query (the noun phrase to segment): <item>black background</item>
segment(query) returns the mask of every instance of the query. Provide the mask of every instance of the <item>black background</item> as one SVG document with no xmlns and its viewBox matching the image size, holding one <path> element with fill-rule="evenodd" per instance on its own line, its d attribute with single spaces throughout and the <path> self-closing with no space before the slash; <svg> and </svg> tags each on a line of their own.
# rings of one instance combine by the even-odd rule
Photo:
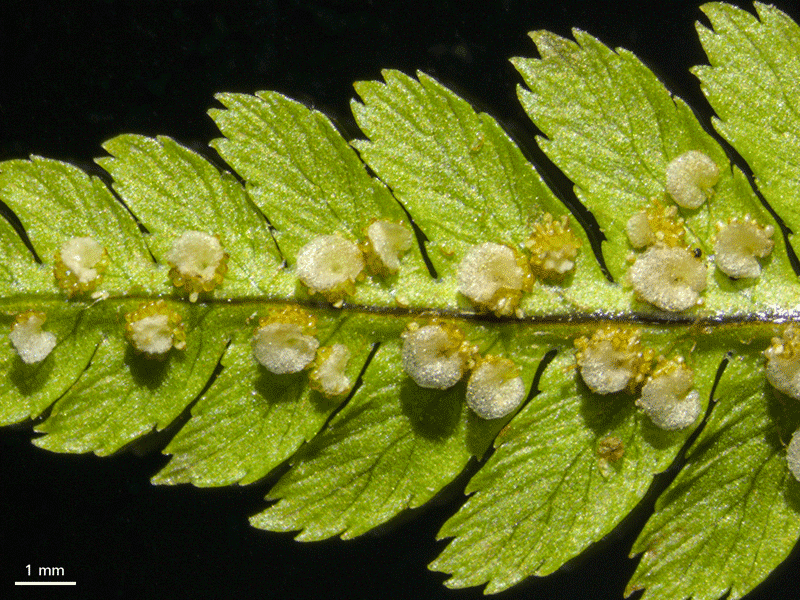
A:
<svg viewBox="0 0 800 600">
<path fill-rule="evenodd" d="M 536 132 L 515 100 L 517 77 L 507 58 L 535 53 L 525 32 L 542 27 L 567 36 L 573 26 L 584 29 L 609 45 L 631 49 L 708 122 L 709 110 L 688 67 L 705 61 L 693 25 L 702 16 L 695 3 L 488 2 L 453 1 L 416 3 L 345 0 L 334 1 L 230 2 L 223 7 L 209 2 L 6 2 L 0 7 L 0 160 L 35 154 L 65 160 L 99 174 L 92 162 L 103 141 L 120 133 L 165 134 L 213 158 L 206 145 L 217 133 L 205 110 L 214 105 L 214 92 L 274 89 L 328 113 L 349 139 L 358 135 L 348 108 L 354 80 L 380 78 L 380 69 L 423 70 L 459 92 L 479 108 L 493 114 L 537 162 L 541 159 L 533 140 Z M 250 529 L 246 517 L 262 509 L 268 481 L 245 488 L 204 489 L 155 487 L 148 480 L 167 460 L 154 449 L 123 452 L 111 458 L 54 455 L 31 446 L 32 426 L 27 424 L 0 430 L 0 597 L 93 597 L 100 590 L 105 598 L 478 598 L 481 589 L 449 591 L 440 584 L 446 576 L 425 569 L 445 545 L 434 541 L 437 529 L 460 503 L 463 478 L 429 506 L 359 540 L 300 544 L 287 535 Z M 620 599 L 637 562 L 626 557 L 654 498 L 650 497 L 619 529 L 553 576 L 528 581 L 497 598 Z M 798 598 L 800 557 L 797 551 L 749 599 Z M 67 578 L 79 582 L 74 590 L 13 588 L 13 580 L 24 579 L 27 565 L 65 567 Z M 777 3 L 796 20 L 800 14 L 789 2 Z M 552 174 L 566 192 L 568 183 Z"/>
</svg>

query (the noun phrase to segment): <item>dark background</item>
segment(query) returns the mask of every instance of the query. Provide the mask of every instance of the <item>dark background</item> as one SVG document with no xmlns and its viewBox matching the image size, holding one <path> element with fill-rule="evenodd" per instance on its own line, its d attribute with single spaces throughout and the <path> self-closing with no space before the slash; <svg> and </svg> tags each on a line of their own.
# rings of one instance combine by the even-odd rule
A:
<svg viewBox="0 0 800 600">
<path fill-rule="evenodd" d="M 218 134 L 205 111 L 214 104 L 214 92 L 275 89 L 329 114 L 349 139 L 358 135 L 348 108 L 354 80 L 379 78 L 382 67 L 426 71 L 499 119 L 530 156 L 541 159 L 532 139 L 536 132 L 516 102 L 515 87 L 520 80 L 506 59 L 535 53 L 525 31 L 544 28 L 567 36 L 573 26 L 584 29 L 610 45 L 631 49 L 708 122 L 710 112 L 688 67 L 705 61 L 693 27 L 700 14 L 695 2 L 632 3 L 443 1 L 415 7 L 412 3 L 347 0 L 231 2 L 222 7 L 210 2 L 26 2 L 5 0 L 0 7 L 0 160 L 37 154 L 71 162 L 99 174 L 92 162 L 104 140 L 124 132 L 167 135 L 212 157 L 205 145 Z M 440 584 L 446 576 L 425 569 L 445 545 L 434 541 L 439 526 L 459 505 L 465 478 L 429 506 L 376 533 L 349 542 L 297 543 L 289 536 L 250 529 L 246 517 L 262 509 L 268 481 L 245 488 L 204 489 L 154 487 L 148 480 L 167 460 L 156 449 L 123 452 L 111 458 L 54 455 L 31 446 L 32 425 L 26 424 L 0 430 L 0 597 L 90 597 L 102 589 L 106 598 L 478 598 L 481 589 L 449 591 Z M 653 501 L 652 494 L 622 527 L 551 577 L 531 580 L 497 598 L 620 599 L 637 562 L 626 557 Z M 798 598 L 800 557 L 798 552 L 748 599 Z M 75 590 L 13 588 L 13 580 L 24 579 L 27 565 L 66 568 L 67 579 L 79 582 Z M 800 14 L 789 2 L 775 3 L 797 20 Z M 551 173 L 556 183 L 569 190 L 561 176 Z"/>
</svg>

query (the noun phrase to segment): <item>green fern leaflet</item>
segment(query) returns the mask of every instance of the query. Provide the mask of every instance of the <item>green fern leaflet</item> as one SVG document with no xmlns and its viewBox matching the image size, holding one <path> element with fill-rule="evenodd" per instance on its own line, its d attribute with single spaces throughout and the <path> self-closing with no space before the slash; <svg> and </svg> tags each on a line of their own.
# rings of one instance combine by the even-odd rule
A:
<svg viewBox="0 0 800 600">
<path fill-rule="evenodd" d="M 381 81 L 358 82 L 351 110 L 364 137 L 348 143 L 326 116 L 277 93 L 220 94 L 210 114 L 223 136 L 210 144 L 232 170 L 226 173 L 170 138 L 122 135 L 106 142 L 98 164 L 111 176 L 112 188 L 70 164 L 38 157 L 0 162 L 0 199 L 14 215 L 0 221 L 0 424 L 35 421 L 35 445 L 55 452 L 109 455 L 172 423 L 190 406 L 191 416 L 163 449 L 171 459 L 152 482 L 206 487 L 255 483 L 285 467 L 251 525 L 306 541 L 359 536 L 432 499 L 476 461 L 482 466 L 466 485 L 467 499 L 439 530 L 448 543 L 430 568 L 447 574 L 449 587 L 485 586 L 485 593 L 498 593 L 533 575 L 549 575 L 609 533 L 642 501 L 655 475 L 684 459 L 686 463 L 662 495 L 632 550 L 642 557 L 628 587 L 649 599 L 742 597 L 782 562 L 800 537 L 800 333 L 796 325 L 799 264 L 789 243 L 800 222 L 795 199 L 800 191 L 799 27 L 778 10 L 757 3 L 758 17 L 724 4 L 706 4 L 711 27 L 697 26 L 710 65 L 695 70 L 712 108 L 716 131 L 747 161 L 753 179 L 732 163 L 724 148 L 637 58 L 577 30 L 571 40 L 543 31 L 530 33 L 539 57 L 511 59 L 520 76 L 519 101 L 540 132 L 541 151 L 571 180 L 581 207 L 561 200 L 496 121 L 427 75 L 386 70 Z"/>
</svg>

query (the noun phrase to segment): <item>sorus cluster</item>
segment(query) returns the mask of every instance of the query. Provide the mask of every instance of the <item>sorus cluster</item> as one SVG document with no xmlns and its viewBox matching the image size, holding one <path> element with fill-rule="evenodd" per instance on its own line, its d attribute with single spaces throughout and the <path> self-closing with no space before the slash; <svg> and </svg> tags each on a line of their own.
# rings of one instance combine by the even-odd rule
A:
<svg viewBox="0 0 800 600">
<path fill-rule="evenodd" d="M 664 200 L 671 199 L 676 204 L 665 206 L 659 198 L 654 199 L 650 208 L 637 212 L 626 223 L 626 232 L 630 245 L 642 253 L 630 256 L 632 264 L 627 273 L 627 279 L 639 299 L 665 311 L 678 312 L 688 310 L 704 302 L 701 294 L 706 287 L 708 268 L 705 260 L 697 249 L 688 248 L 684 240 L 686 231 L 683 218 L 678 216 L 679 207 L 690 211 L 700 208 L 713 193 L 720 176 L 720 169 L 709 156 L 697 150 L 691 150 L 676 157 L 666 167 L 665 189 L 666 193 Z M 773 226 L 761 226 L 747 214 L 742 219 L 734 218 L 716 224 L 713 261 L 719 270 L 732 279 L 759 278 L 761 271 L 760 259 L 767 257 L 773 248 Z"/>
<path fill-rule="evenodd" d="M 534 279 L 552 282 L 562 281 L 575 267 L 575 262 L 581 243 L 571 230 L 568 217 L 564 216 L 557 220 L 547 212 L 533 226 L 533 231 L 525 246 L 531 253 L 527 258 L 519 250 L 510 245 L 488 242 L 470 247 L 461 260 L 457 270 L 458 291 L 479 311 L 493 313 L 498 316 L 523 316 L 519 306 L 523 293 L 531 291 Z"/>
<path fill-rule="evenodd" d="M 683 357 L 676 357 L 670 360 L 660 359 L 656 370 L 651 370 L 655 354 L 653 350 L 642 346 L 640 329 L 609 325 L 596 330 L 590 338 L 580 337 L 575 340 L 577 367 L 586 386 L 594 393 L 606 395 L 625 391 L 631 394 L 640 393 L 636 403 L 657 427 L 667 430 L 683 429 L 692 425 L 699 417 L 702 407 L 698 392 L 693 389 L 694 373 L 685 363 Z"/>
</svg>

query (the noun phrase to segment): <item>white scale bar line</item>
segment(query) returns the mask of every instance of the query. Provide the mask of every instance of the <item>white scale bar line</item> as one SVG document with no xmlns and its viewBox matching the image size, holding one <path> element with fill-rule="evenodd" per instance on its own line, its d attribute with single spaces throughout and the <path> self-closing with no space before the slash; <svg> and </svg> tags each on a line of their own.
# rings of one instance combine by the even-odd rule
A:
<svg viewBox="0 0 800 600">
<path fill-rule="evenodd" d="M 47 582 L 23 581 L 16 581 L 14 585 L 23 586 L 48 586 L 71 585 L 76 585 L 76 581 L 69 581 Z"/>
</svg>

